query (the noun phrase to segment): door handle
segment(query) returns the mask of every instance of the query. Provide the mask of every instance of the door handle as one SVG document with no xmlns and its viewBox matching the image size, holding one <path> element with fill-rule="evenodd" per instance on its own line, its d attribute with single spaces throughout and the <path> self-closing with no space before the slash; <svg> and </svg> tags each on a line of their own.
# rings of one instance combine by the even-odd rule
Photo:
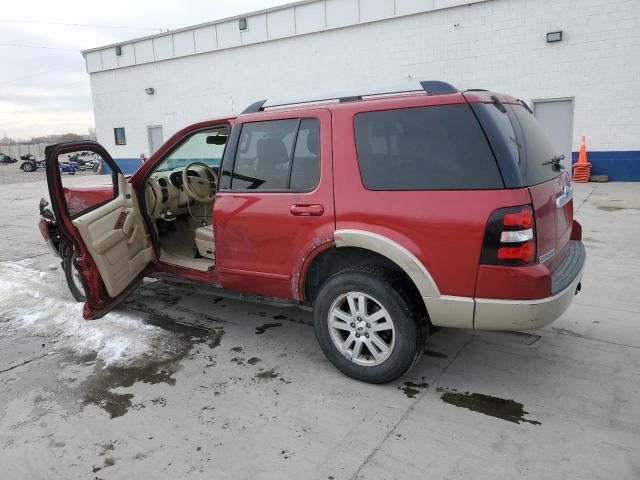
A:
<svg viewBox="0 0 640 480">
<path fill-rule="evenodd" d="M 293 204 L 290 209 L 290 213 L 295 216 L 321 216 L 324 212 L 324 207 L 319 204 Z"/>
</svg>

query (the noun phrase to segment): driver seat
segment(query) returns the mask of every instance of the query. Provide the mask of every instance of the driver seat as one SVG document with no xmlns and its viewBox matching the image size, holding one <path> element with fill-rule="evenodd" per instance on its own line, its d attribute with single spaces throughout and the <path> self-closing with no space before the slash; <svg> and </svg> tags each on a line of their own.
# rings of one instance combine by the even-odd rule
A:
<svg viewBox="0 0 640 480">
<path fill-rule="evenodd" d="M 208 225 L 200 227 L 195 230 L 195 241 L 198 252 L 201 257 L 207 258 L 215 260 L 215 247 L 213 225 Z"/>
</svg>

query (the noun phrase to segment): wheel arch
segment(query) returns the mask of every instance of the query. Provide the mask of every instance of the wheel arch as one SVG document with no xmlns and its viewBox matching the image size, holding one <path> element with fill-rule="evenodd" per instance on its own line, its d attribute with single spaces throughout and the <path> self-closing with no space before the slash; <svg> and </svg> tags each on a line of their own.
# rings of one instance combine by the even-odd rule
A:
<svg viewBox="0 0 640 480">
<path fill-rule="evenodd" d="M 408 250 L 393 240 L 375 233 L 359 230 L 337 230 L 334 234 L 335 243 L 325 248 L 312 258 L 302 275 L 303 283 L 299 291 L 304 295 L 305 304 L 314 304 L 316 294 L 325 280 L 342 269 L 350 266 L 368 264 L 379 265 L 396 271 L 403 275 L 416 297 L 420 297 L 420 303 L 426 307 L 424 297 L 438 298 L 441 294 L 435 282 L 423 264 Z"/>
</svg>

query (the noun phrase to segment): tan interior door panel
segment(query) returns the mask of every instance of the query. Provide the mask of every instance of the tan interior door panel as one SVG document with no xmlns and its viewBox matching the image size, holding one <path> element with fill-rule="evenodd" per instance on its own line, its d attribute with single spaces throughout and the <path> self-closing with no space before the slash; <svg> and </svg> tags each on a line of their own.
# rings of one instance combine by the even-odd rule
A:
<svg viewBox="0 0 640 480">
<path fill-rule="evenodd" d="M 135 194 L 123 175 L 118 175 L 118 196 L 108 203 L 80 216 L 73 221 L 95 262 L 108 292 L 111 297 L 115 297 L 124 291 L 126 287 L 134 281 L 151 260 L 152 252 L 146 238 L 143 220 Z"/>
</svg>

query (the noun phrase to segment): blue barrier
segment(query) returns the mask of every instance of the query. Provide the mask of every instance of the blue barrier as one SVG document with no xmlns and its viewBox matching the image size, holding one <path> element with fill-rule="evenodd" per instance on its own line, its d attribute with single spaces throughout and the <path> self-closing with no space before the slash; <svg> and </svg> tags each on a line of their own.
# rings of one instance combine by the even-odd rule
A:
<svg viewBox="0 0 640 480">
<path fill-rule="evenodd" d="M 640 181 L 640 150 L 634 151 L 588 151 L 587 155 L 588 160 L 592 165 L 591 175 L 608 175 L 610 181 Z M 116 158 L 115 162 L 124 174 L 132 174 L 141 166 L 141 162 L 139 158 Z M 578 152 L 572 152 L 572 163 L 577 162 Z M 104 174 L 110 174 L 111 170 L 108 165 L 104 165 Z"/>
<path fill-rule="evenodd" d="M 610 181 L 640 181 L 640 150 L 634 151 L 587 151 L 587 161 L 592 164 L 591 175 L 608 175 Z M 572 152 L 572 163 L 576 163 L 579 152 Z"/>
<path fill-rule="evenodd" d="M 142 164 L 140 158 L 116 158 L 114 160 L 118 167 L 122 172 L 124 174 L 133 174 Z M 111 174 L 111 168 L 107 164 L 103 162 L 103 170 L 105 174 Z"/>
</svg>

